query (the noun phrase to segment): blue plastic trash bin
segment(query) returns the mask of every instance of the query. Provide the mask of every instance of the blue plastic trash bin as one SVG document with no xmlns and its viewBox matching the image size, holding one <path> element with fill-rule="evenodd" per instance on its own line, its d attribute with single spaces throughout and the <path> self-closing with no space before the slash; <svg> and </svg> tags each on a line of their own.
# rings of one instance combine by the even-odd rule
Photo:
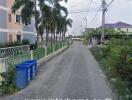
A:
<svg viewBox="0 0 132 100">
<path fill-rule="evenodd" d="M 36 76 L 37 70 L 37 61 L 35 60 L 28 60 L 30 61 L 26 61 L 23 63 L 30 64 L 31 64 L 31 73 L 30 76 L 31 74 L 31 79 L 35 78 L 33 77 Z"/>
<path fill-rule="evenodd" d="M 16 86 L 21 89 L 26 87 L 30 81 L 31 80 L 31 76 L 30 73 L 31 75 L 30 70 L 31 64 L 27 64 L 24 63 L 16 65 Z"/>
</svg>

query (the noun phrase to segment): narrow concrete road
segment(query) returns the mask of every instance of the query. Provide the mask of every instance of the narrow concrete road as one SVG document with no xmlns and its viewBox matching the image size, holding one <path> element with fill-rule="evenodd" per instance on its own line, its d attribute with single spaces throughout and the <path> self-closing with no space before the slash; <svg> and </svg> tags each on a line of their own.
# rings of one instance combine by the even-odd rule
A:
<svg viewBox="0 0 132 100">
<path fill-rule="evenodd" d="M 56 99 L 54 98 L 63 99 L 69 98 L 72 99 L 82 99 L 87 100 L 85 99 L 94 100 L 116 100 L 114 94 L 105 80 L 105 76 L 101 70 L 100 69 L 98 64 L 92 55 L 90 51 L 87 46 L 85 46 L 78 42 L 74 42 L 74 44 L 67 50 L 58 56 L 54 58 L 48 62 L 44 64 L 39 68 L 37 77 L 30 83 L 28 87 L 19 92 L 7 97 L 5 97 L 1 99 L 0 100 L 19 100 L 38 99 Z M 108 98 L 114 98 L 112 99 L 106 99 Z"/>
</svg>

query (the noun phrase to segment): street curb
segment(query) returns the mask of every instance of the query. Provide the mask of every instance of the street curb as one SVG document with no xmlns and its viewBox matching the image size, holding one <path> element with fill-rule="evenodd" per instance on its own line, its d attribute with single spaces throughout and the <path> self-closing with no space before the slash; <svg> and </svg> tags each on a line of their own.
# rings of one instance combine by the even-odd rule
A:
<svg viewBox="0 0 132 100">
<path fill-rule="evenodd" d="M 54 57 L 58 55 L 62 52 L 66 50 L 68 47 L 69 46 L 66 46 L 53 53 L 45 57 L 44 57 L 37 61 L 37 65 L 38 67 L 42 65 L 44 63 L 48 61 Z"/>
</svg>

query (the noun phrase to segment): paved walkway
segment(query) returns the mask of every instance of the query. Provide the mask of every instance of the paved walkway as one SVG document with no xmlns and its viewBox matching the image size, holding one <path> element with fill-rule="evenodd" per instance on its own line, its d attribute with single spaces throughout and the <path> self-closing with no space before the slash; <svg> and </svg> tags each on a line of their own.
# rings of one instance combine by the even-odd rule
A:
<svg viewBox="0 0 132 100">
<path fill-rule="evenodd" d="M 42 65 L 39 69 L 37 77 L 30 83 L 28 87 L 19 92 L 5 98 L 1 99 L 0 100 L 20 100 L 37 99 L 35 98 L 44 99 L 49 99 L 56 98 L 60 99 L 61 98 L 66 99 L 64 98 L 77 99 L 84 99 L 94 100 L 92 99 L 99 100 L 108 100 L 105 98 L 112 98 L 115 96 L 114 95 L 105 80 L 105 76 L 100 69 L 98 64 L 92 55 L 87 46 L 85 46 L 78 42 L 75 42 L 70 48 L 58 56 L 54 58 L 50 61 Z M 115 99 L 114 99 L 112 100 L 117 100 Z"/>
</svg>

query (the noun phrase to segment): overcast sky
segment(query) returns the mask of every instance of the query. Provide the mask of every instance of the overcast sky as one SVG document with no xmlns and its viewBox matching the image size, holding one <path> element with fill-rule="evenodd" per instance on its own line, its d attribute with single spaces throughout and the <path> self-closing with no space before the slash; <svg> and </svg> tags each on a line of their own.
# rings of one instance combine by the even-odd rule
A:
<svg viewBox="0 0 132 100">
<path fill-rule="evenodd" d="M 87 19 L 87 20 L 88 25 L 86 26 L 90 28 L 95 27 L 99 27 L 101 24 L 101 9 L 100 11 L 101 4 L 101 0 L 92 0 L 92 4 L 91 5 L 90 10 L 87 9 L 89 9 L 89 5 L 91 0 L 68 0 L 67 4 L 62 3 L 68 8 L 69 12 L 69 16 L 67 16 L 73 20 L 73 26 L 72 28 L 68 30 L 68 34 L 79 35 L 84 29 L 86 25 L 86 17 Z M 111 5 L 109 8 L 107 13 L 106 14 L 106 23 L 114 23 L 120 21 L 130 24 L 132 24 L 132 0 L 115 0 Z M 89 12 L 79 13 L 74 13 L 72 12 L 86 11 L 88 10 Z M 111 0 L 107 0 L 105 1 L 109 4 Z"/>
</svg>

